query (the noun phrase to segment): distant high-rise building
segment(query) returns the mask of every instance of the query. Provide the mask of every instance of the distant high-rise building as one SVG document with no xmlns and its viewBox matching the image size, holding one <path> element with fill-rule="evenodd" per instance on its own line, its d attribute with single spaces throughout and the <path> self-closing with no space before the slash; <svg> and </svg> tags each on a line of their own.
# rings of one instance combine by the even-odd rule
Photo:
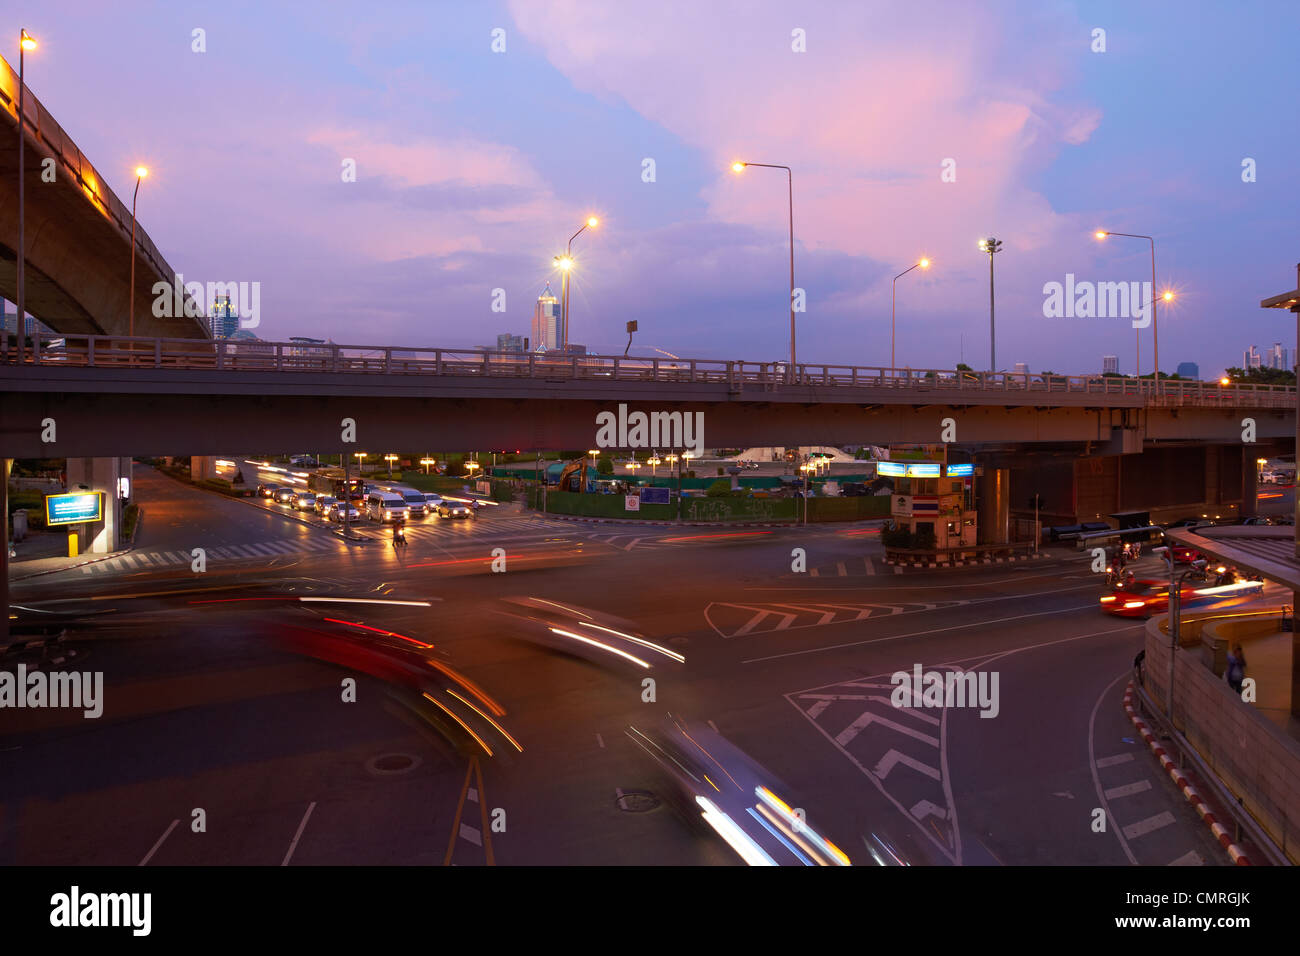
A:
<svg viewBox="0 0 1300 956">
<path fill-rule="evenodd" d="M 1014 366 L 1014 372 L 1017 374 L 1027 374 L 1029 370 L 1027 364 L 1022 362 L 1017 362 Z"/>
<path fill-rule="evenodd" d="M 536 302 L 532 325 L 531 345 L 534 351 L 547 351 L 556 349 L 559 343 L 559 339 L 561 320 L 559 300 L 552 292 L 548 283 Z"/>
<path fill-rule="evenodd" d="M 1200 377 L 1198 364 L 1193 362 L 1183 362 L 1178 365 L 1176 374 L 1181 378 L 1190 380 L 1199 381 Z"/>
<path fill-rule="evenodd" d="M 524 337 L 508 333 L 502 333 L 497 335 L 497 352 L 503 352 L 522 353 L 524 350 Z"/>
<path fill-rule="evenodd" d="M 229 295 L 214 296 L 207 321 L 212 339 L 231 339 L 239 329 L 239 317 L 237 311 L 233 308 Z"/>
<path fill-rule="evenodd" d="M 1280 343 L 1274 343 L 1267 353 L 1267 368 L 1279 370 L 1291 370 L 1292 363 L 1288 360 L 1288 349 Z"/>
<path fill-rule="evenodd" d="M 1114 355 L 1103 355 L 1103 374 L 1108 373 L 1118 373 L 1118 358 Z"/>
<path fill-rule="evenodd" d="M 1243 352 L 1243 356 L 1242 369 L 1248 371 L 1254 368 L 1260 368 L 1263 364 L 1262 357 L 1258 350 L 1257 346 L 1251 345 L 1248 350 Z"/>
</svg>

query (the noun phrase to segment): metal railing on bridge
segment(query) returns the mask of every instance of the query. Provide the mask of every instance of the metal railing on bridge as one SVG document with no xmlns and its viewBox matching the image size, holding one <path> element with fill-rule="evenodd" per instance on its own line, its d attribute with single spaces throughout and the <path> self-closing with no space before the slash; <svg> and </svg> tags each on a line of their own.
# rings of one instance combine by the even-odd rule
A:
<svg viewBox="0 0 1300 956">
<path fill-rule="evenodd" d="M 886 389 L 927 395 L 927 401 L 941 398 L 930 393 L 1007 393 L 1022 405 L 1030 396 L 1042 395 L 1050 405 L 1052 396 L 1085 395 L 1116 399 L 1137 398 L 1152 406 L 1181 406 L 1293 408 L 1296 404 L 1295 386 L 1165 381 L 1086 375 L 1066 375 L 803 364 L 791 369 L 783 362 L 498 352 L 479 350 L 235 340 L 170 339 L 114 336 L 31 336 L 25 365 L 115 369 L 129 368 L 370 374 L 406 376 L 519 378 L 548 381 L 641 382 L 724 384 L 736 392 L 756 388 L 777 391 L 783 388 Z M 9 365 L 15 357 L 9 342 L 4 341 L 0 359 Z"/>
</svg>

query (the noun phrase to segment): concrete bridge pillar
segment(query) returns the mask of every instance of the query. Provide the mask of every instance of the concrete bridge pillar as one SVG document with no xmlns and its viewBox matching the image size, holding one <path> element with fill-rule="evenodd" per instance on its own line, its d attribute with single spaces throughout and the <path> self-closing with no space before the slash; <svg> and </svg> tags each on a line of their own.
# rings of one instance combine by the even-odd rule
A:
<svg viewBox="0 0 1300 956">
<path fill-rule="evenodd" d="M 982 476 L 977 479 L 978 514 L 978 541 L 985 544 L 1009 544 L 1010 530 L 1010 469 L 985 467 Z"/>
<path fill-rule="evenodd" d="M 191 478 L 196 481 L 209 478 L 219 477 L 215 463 L 217 458 L 211 456 L 191 456 Z"/>
<path fill-rule="evenodd" d="M 109 553 L 118 549 L 121 544 L 122 506 L 118 493 L 119 478 L 129 478 L 131 473 L 131 458 L 67 458 L 67 492 L 88 491 L 104 492 L 104 520 L 81 525 L 82 535 L 79 546 L 81 553 Z"/>
</svg>

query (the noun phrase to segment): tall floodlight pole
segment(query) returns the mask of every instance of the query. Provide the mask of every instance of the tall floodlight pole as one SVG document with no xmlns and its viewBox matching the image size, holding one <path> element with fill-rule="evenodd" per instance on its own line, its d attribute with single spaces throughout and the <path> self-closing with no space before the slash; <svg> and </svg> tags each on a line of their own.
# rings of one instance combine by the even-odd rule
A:
<svg viewBox="0 0 1300 956">
<path fill-rule="evenodd" d="M 782 165 L 737 161 L 732 164 L 732 170 L 738 174 L 751 166 L 765 168 L 783 169 L 787 172 L 788 188 L 789 250 L 790 357 L 789 380 L 795 381 L 797 356 L 796 351 L 796 327 L 794 297 L 795 291 L 793 245 L 794 247 L 793 225 L 792 172 L 790 167 Z"/>
<path fill-rule="evenodd" d="M 993 255 L 999 252 L 1003 244 L 1000 240 L 991 237 L 979 240 L 979 248 L 989 254 L 990 279 L 990 348 L 991 352 L 990 367 L 990 373 L 997 373 L 995 334 L 994 268 Z"/>
</svg>

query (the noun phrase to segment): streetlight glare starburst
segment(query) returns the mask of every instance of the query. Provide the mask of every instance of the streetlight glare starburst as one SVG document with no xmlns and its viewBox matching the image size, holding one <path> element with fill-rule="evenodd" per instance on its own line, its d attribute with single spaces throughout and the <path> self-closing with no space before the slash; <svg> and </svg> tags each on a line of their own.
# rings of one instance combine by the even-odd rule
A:
<svg viewBox="0 0 1300 956">
<path fill-rule="evenodd" d="M 591 228 L 597 227 L 599 223 L 599 219 L 594 216 L 590 216 L 586 221 L 587 226 Z"/>
<path fill-rule="evenodd" d="M 20 45 L 23 51 L 33 51 L 37 46 L 37 41 L 24 28 L 20 35 Z"/>
<path fill-rule="evenodd" d="M 927 257 L 923 257 L 918 262 L 919 266 L 923 269 L 928 269 L 931 264 L 931 260 Z"/>
<path fill-rule="evenodd" d="M 747 164 L 741 161 L 736 161 L 732 163 L 731 168 L 733 172 L 738 173 L 743 172 Z"/>
<path fill-rule="evenodd" d="M 149 173 L 148 168 L 142 165 L 136 167 L 135 172 L 138 179 L 142 179 L 147 177 Z"/>
<path fill-rule="evenodd" d="M 1098 240 L 1102 240 L 1106 238 L 1110 234 L 1106 231 L 1102 230 L 1097 230 L 1094 234 Z"/>
<path fill-rule="evenodd" d="M 555 261 L 559 268 L 564 271 L 568 271 L 572 268 L 574 260 L 568 256 L 556 256 Z"/>
<path fill-rule="evenodd" d="M 1162 293 L 1161 297 L 1163 301 L 1168 302 L 1173 301 L 1175 297 L 1175 293 L 1171 290 L 1167 290 Z"/>
</svg>

